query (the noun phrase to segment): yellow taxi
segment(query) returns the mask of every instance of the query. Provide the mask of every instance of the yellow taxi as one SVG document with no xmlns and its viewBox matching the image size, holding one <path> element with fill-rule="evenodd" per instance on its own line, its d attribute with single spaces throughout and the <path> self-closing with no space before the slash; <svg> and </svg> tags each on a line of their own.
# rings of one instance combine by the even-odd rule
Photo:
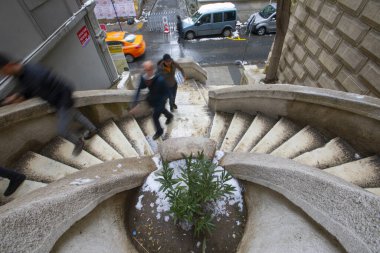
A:
<svg viewBox="0 0 380 253">
<path fill-rule="evenodd" d="M 107 32 L 106 38 L 105 40 L 108 45 L 121 45 L 126 58 L 127 62 L 132 62 L 136 59 L 135 58 L 139 57 L 145 53 L 145 51 L 146 45 L 142 35 L 136 35 L 121 31 L 115 31 L 113 32 Z"/>
</svg>

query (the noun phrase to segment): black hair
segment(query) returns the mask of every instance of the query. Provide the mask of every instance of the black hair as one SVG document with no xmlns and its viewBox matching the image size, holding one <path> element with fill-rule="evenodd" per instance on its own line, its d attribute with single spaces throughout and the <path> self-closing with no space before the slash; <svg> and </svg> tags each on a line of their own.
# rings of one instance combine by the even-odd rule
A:
<svg viewBox="0 0 380 253">
<path fill-rule="evenodd" d="M 163 60 L 171 60 L 172 59 L 170 55 L 168 54 L 164 54 L 163 56 Z"/>
<path fill-rule="evenodd" d="M 5 55 L 1 53 L 0 54 L 0 68 L 1 68 L 11 62 L 10 58 Z"/>
</svg>

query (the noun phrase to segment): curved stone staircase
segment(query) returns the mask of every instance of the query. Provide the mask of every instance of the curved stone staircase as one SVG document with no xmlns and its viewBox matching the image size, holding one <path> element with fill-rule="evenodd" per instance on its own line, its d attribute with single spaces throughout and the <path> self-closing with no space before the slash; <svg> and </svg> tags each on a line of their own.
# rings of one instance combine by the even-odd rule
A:
<svg viewBox="0 0 380 253">
<path fill-rule="evenodd" d="M 114 179 L 89 186 L 84 186 L 81 190 L 90 192 L 90 206 L 78 208 L 80 215 L 73 210 L 72 221 L 49 237 L 52 242 L 45 247 L 34 247 L 32 242 L 18 252 L 41 252 L 50 251 L 54 244 L 53 252 L 94 252 L 94 247 L 100 243 L 93 239 L 93 245 L 87 241 L 89 237 L 112 241 L 112 237 L 116 234 L 120 241 L 114 242 L 102 243 L 105 253 L 113 246 L 112 252 L 135 252 L 129 238 L 123 232 L 121 208 L 129 201 L 128 190 L 140 185 L 146 176 L 154 167 L 148 158 L 158 153 L 157 145 L 168 139 L 182 137 L 206 137 L 216 141 L 216 148 L 226 153 L 225 166 L 234 173 L 234 164 L 241 162 L 243 167 L 261 160 L 260 166 L 267 162 L 279 169 L 283 166 L 289 174 L 278 173 L 278 177 L 283 177 L 285 186 L 279 189 L 281 183 L 272 186 L 259 179 L 238 169 L 236 173 L 239 179 L 244 180 L 249 215 L 245 234 L 238 252 L 318 252 L 355 252 L 366 249 L 360 252 L 375 252 L 380 246 L 379 237 L 374 235 L 380 231 L 380 218 L 373 208 L 380 207 L 380 198 L 372 193 L 380 195 L 380 157 L 373 152 L 358 150 L 343 138 L 328 131 L 324 128 L 319 129 L 303 122 L 297 122 L 285 116 L 268 114 L 267 111 L 223 109 L 212 112 L 209 108 L 209 104 L 214 107 L 206 93 L 209 88 L 193 80 L 188 80 L 186 84 L 180 87 L 177 96 L 178 109 L 175 113 L 175 120 L 167 126 L 163 137 L 156 142 L 152 140 L 154 128 L 151 118 L 147 116 L 136 119 L 127 115 L 118 118 L 101 121 L 99 134 L 87 141 L 83 152 L 77 157 L 72 156 L 73 144 L 60 137 L 54 137 L 38 150 L 23 152 L 12 166 L 26 175 L 28 180 L 24 182 L 17 192 L 8 198 L 1 197 L 0 201 L 4 204 L 0 209 L 4 216 L 0 218 L 1 223 L 18 218 L 26 200 L 31 205 L 30 196 L 34 196 L 36 203 L 46 202 L 40 195 L 50 194 L 45 191 L 59 192 L 59 197 L 69 199 L 74 190 L 68 187 L 76 180 L 93 177 L 93 180 L 115 174 L 132 173 L 128 178 Z M 294 189 L 307 173 L 316 173 L 318 178 L 326 188 L 317 193 L 312 188 L 313 181 L 310 185 L 310 191 L 306 195 L 323 197 L 331 190 L 337 194 L 330 199 L 313 201 L 320 203 L 318 212 L 310 211 L 301 200 L 302 196 L 289 196 L 285 187 L 294 188 L 288 182 L 296 180 Z M 367 205 L 362 214 L 371 213 L 370 217 L 364 218 L 365 222 L 360 220 L 361 214 L 357 214 L 331 213 L 332 221 L 337 214 L 344 220 L 351 215 L 359 219 L 356 225 L 345 221 L 340 232 L 329 223 L 329 207 L 345 200 L 342 194 L 348 190 L 347 201 Z M 9 181 L 2 179 L 0 183 L 0 193 L 6 189 Z M 7 243 L 0 252 L 9 252 L 13 244 Z M 100 189 L 105 192 L 103 196 L 97 197 L 92 196 Z M 352 197 L 350 191 L 359 192 L 360 198 Z M 116 217 L 101 224 L 100 219 L 108 220 L 104 217 Z M 221 99 L 219 103 L 229 103 L 228 99 Z M 48 210 L 60 209 L 61 204 Z M 11 227 L 6 226 L 5 230 L 12 231 Z M 356 186 L 360 187 L 373 193 L 366 192 Z M 111 227 L 114 222 L 119 228 Z M 17 232 L 13 233 L 8 236 L 17 236 Z M 241 157 L 235 163 L 230 161 Z M 101 226 L 105 232 L 98 232 Z M 128 173 L 122 168 L 129 168 Z M 273 181 L 277 174 L 272 174 Z M 308 185 L 303 189 L 308 191 Z M 319 212 L 324 214 L 312 215 Z M 49 190 L 44 191 L 46 185 Z M 369 224 L 374 227 L 368 229 Z M 17 209 L 14 213 L 11 208 Z"/>
</svg>

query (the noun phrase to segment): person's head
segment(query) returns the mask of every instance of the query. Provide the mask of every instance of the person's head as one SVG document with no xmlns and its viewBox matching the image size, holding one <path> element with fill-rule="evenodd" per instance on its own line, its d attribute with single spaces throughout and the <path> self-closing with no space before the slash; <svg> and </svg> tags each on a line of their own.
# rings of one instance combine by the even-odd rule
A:
<svg viewBox="0 0 380 253">
<path fill-rule="evenodd" d="M 173 60 L 172 59 L 170 55 L 168 54 L 164 54 L 163 59 L 165 64 L 167 65 L 171 64 Z"/>
<path fill-rule="evenodd" d="M 181 17 L 178 15 L 176 16 L 177 20 L 177 21 L 181 21 Z"/>
<path fill-rule="evenodd" d="M 20 63 L 11 61 L 11 59 L 6 56 L 5 55 L 0 53 L 0 74 L 5 75 L 16 75 L 20 72 L 22 68 L 22 64 Z"/>
<path fill-rule="evenodd" d="M 152 79 L 155 75 L 155 68 L 153 62 L 149 60 L 150 61 L 146 61 L 142 64 L 144 71 L 144 77 L 147 81 L 148 80 Z"/>
</svg>

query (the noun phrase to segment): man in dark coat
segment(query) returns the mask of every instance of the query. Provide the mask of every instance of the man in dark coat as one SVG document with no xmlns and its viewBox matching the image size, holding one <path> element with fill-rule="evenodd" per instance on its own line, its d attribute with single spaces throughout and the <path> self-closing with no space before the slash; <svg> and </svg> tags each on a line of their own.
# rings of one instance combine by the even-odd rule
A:
<svg viewBox="0 0 380 253">
<path fill-rule="evenodd" d="M 87 133 L 84 137 L 85 139 L 89 139 L 98 132 L 97 128 L 81 113 L 73 107 L 74 103 L 72 96 L 72 89 L 69 84 L 45 68 L 37 64 L 22 64 L 18 62 L 11 61 L 8 57 L 0 54 L 0 74 L 9 76 L 13 76 L 18 79 L 21 90 L 5 98 L 1 104 L 6 105 L 20 102 L 33 97 L 39 97 L 47 102 L 58 111 L 58 131 L 60 135 L 67 139 L 75 145 L 73 155 L 79 155 L 84 146 L 84 141 L 77 135 L 69 131 L 69 126 L 72 121 L 75 120 L 82 124 L 87 129 Z"/>
<path fill-rule="evenodd" d="M 139 96 L 141 89 L 149 88 L 149 92 L 147 97 L 147 101 L 149 105 L 153 108 L 153 121 L 156 129 L 156 133 L 153 137 L 154 140 L 158 139 L 163 133 L 163 129 L 160 124 L 159 119 L 160 115 L 164 114 L 167 119 L 165 124 L 170 124 L 174 116 L 164 107 L 168 98 L 169 94 L 168 88 L 166 83 L 162 76 L 158 75 L 155 71 L 154 65 L 152 61 L 147 61 L 143 63 L 144 73 L 141 77 L 139 86 L 135 96 L 133 107 L 129 113 L 132 115 L 136 114 L 137 110 L 136 107 Z"/>
</svg>

